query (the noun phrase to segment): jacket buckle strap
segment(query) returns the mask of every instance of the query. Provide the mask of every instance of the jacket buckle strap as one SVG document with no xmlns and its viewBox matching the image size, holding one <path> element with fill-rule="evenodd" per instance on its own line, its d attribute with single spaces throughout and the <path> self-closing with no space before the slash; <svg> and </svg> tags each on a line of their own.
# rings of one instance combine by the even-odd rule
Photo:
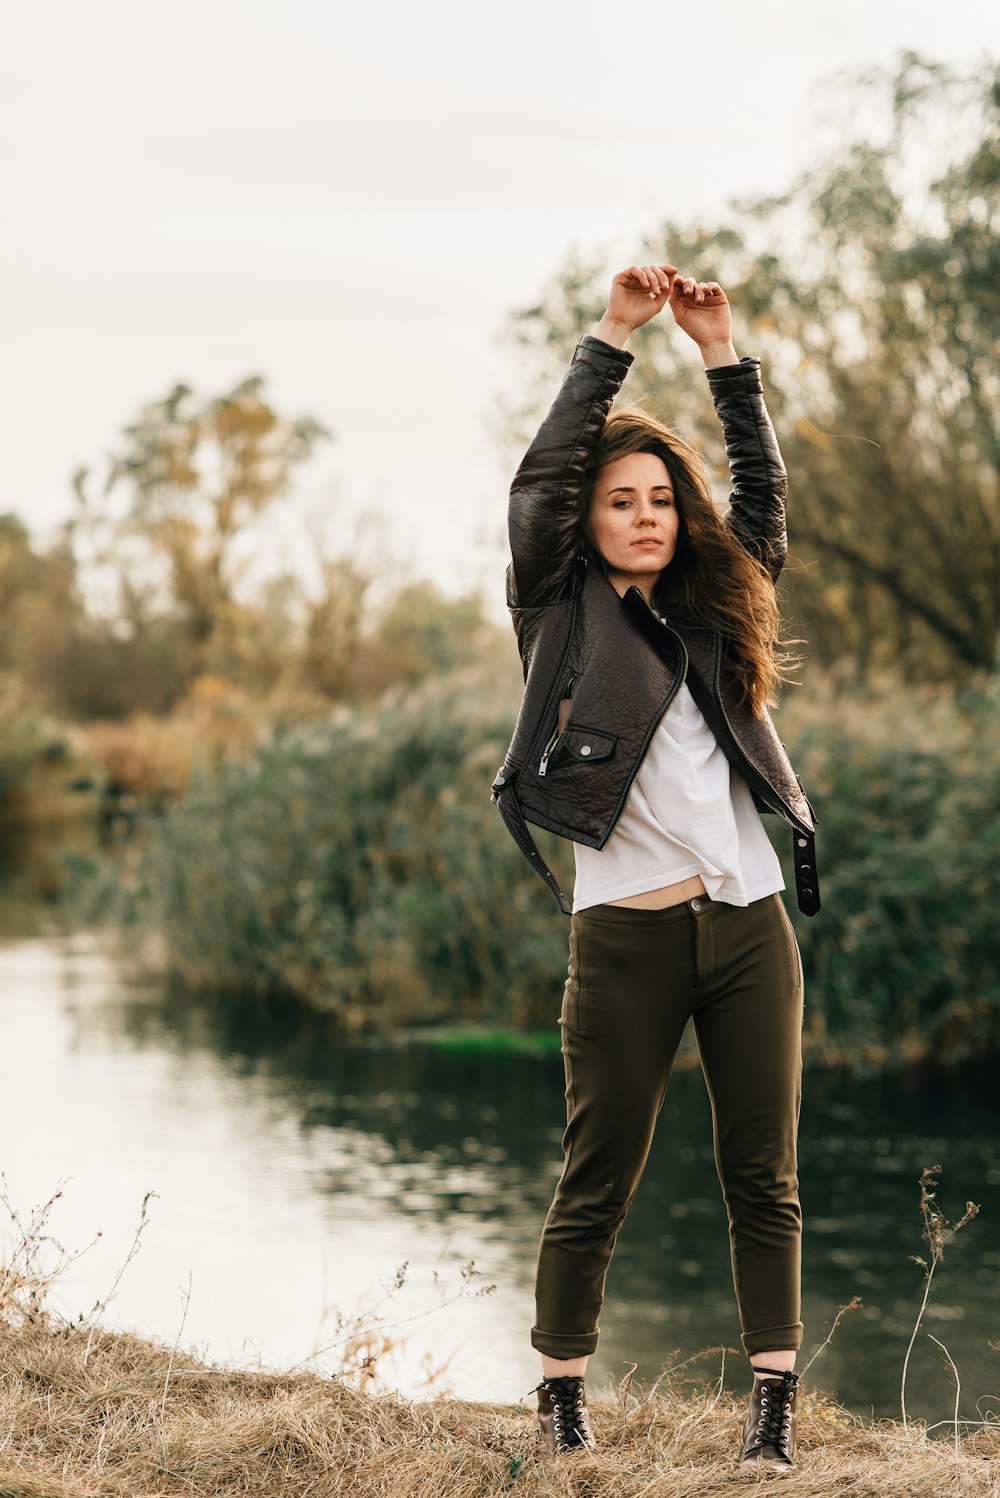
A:
<svg viewBox="0 0 1000 1498">
<path fill-rule="evenodd" d="M 516 795 L 512 794 L 501 794 L 506 783 L 502 767 L 493 786 L 492 800 L 497 804 L 504 822 L 521 851 L 527 856 L 532 866 L 545 881 L 554 895 L 563 914 L 571 916 L 573 910 L 554 875 L 542 857 L 524 820 Z"/>
<path fill-rule="evenodd" d="M 815 855 L 815 838 L 813 833 L 793 829 L 793 856 L 798 906 L 805 915 L 812 916 L 820 910 L 820 897 Z"/>
</svg>

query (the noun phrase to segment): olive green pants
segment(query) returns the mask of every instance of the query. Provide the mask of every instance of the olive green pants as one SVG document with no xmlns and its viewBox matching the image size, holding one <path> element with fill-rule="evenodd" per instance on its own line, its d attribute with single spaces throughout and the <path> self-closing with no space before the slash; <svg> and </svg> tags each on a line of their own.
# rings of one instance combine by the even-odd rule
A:
<svg viewBox="0 0 1000 1498">
<path fill-rule="evenodd" d="M 702 895 L 659 911 L 601 904 L 571 916 L 569 966 L 561 1012 L 567 1107 L 563 1170 L 542 1232 L 536 1275 L 536 1318 L 531 1345 L 550 1358 L 569 1359 L 593 1353 L 597 1345 L 606 1274 L 616 1240 L 640 1180 L 682 1032 L 691 1017 L 712 1107 L 716 1164 L 728 1213 L 732 1268 L 744 1347 L 747 1354 L 801 1346 L 800 1295 L 801 1214 L 798 1193 L 796 1141 L 801 1095 L 802 967 L 797 941 L 779 893 L 738 908 Z"/>
</svg>

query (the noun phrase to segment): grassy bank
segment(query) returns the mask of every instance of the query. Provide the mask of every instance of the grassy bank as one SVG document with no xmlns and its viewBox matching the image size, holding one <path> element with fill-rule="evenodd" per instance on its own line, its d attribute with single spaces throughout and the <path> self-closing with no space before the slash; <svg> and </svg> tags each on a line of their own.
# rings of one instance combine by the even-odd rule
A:
<svg viewBox="0 0 1000 1498">
<path fill-rule="evenodd" d="M 424 1402 L 367 1393 L 336 1377 L 227 1370 L 131 1335 L 54 1327 L 43 1319 L 0 1334 L 0 1498 L 164 1498 L 168 1495 L 294 1495 L 301 1498 L 483 1498 L 487 1495 L 613 1495 L 617 1498 L 707 1498 L 747 1487 L 733 1466 L 744 1406 L 710 1385 L 700 1387 L 667 1377 L 654 1391 L 614 1390 L 591 1401 L 599 1452 L 547 1464 L 537 1446 L 530 1398 L 522 1407 L 439 1398 Z M 908 1436 L 897 1421 L 870 1422 L 849 1415 L 821 1392 L 804 1386 L 800 1418 L 800 1456 L 797 1471 L 781 1482 L 789 1495 L 850 1495 L 854 1498 L 991 1498 L 1000 1493 L 1000 1424 L 992 1422 L 956 1441 L 949 1426 L 931 1432 L 911 1421 Z"/>
</svg>

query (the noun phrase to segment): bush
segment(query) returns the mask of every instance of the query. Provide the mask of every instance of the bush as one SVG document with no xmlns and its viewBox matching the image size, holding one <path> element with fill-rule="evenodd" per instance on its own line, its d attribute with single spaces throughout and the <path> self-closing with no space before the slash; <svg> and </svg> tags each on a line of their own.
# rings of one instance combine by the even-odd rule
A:
<svg viewBox="0 0 1000 1498">
<path fill-rule="evenodd" d="M 33 820 L 60 820 L 67 807 L 79 798 L 73 794 L 80 784 L 89 788 L 91 767 L 79 734 L 50 715 L 33 689 L 13 673 L 0 672 L 0 824 L 22 825 Z"/>
<path fill-rule="evenodd" d="M 322 726 L 282 729 L 253 758 L 202 777 L 156 830 L 141 860 L 130 896 L 132 916 L 162 926 L 173 964 L 191 984 L 251 995 L 291 995 L 364 1028 L 457 1016 L 530 1025 L 556 1014 L 567 939 L 565 920 L 549 909 L 489 798 L 489 786 L 509 740 L 517 700 L 515 663 L 498 693 L 496 666 L 468 668 L 405 692 L 391 690 L 374 710 L 342 710 Z"/>
<path fill-rule="evenodd" d="M 849 1055 L 892 1066 L 916 1059 L 953 1063 L 995 1055 L 1000 1048 L 1000 975 L 996 958 L 996 911 L 1000 897 L 1000 678 L 963 689 L 906 686 L 885 677 L 862 694 L 843 693 L 833 672 L 801 694 L 782 728 L 821 820 L 816 841 L 823 907 L 816 918 L 803 918 L 788 900 L 802 949 L 811 1013 L 809 1032 L 814 1051 L 832 1058 Z"/>
<path fill-rule="evenodd" d="M 174 963 L 191 983 L 246 994 L 287 994 L 339 1015 L 352 1027 L 379 1027 L 456 1017 L 548 1027 L 558 1014 L 567 953 L 568 923 L 516 847 L 489 799 L 489 785 L 507 747 L 522 684 L 515 657 L 386 694 L 375 708 L 344 710 L 320 726 L 281 729 L 252 759 L 202 778 L 162 824 L 142 864 L 136 912 L 162 926 Z M 788 862 L 785 898 L 800 938 L 807 985 L 807 1040 L 814 1060 L 891 1065 L 927 1056 L 951 1063 L 996 1053 L 1000 1036 L 1000 986 L 995 957 L 994 912 L 1000 902 L 998 689 L 996 683 L 958 694 L 941 688 L 912 691 L 886 681 L 864 696 L 844 689 L 835 673 L 814 674 L 775 716 L 820 817 L 817 845 L 823 907 L 817 918 L 800 917 Z M 539 832 L 538 844 L 569 891 L 573 853 L 566 842 Z M 763 820 L 784 862 L 789 854 L 786 825 L 770 815 Z"/>
</svg>

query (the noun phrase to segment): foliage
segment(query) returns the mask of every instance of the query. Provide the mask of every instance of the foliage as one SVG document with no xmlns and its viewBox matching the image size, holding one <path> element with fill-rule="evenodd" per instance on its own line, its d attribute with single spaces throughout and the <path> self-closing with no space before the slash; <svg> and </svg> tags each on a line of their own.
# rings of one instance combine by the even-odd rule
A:
<svg viewBox="0 0 1000 1498">
<path fill-rule="evenodd" d="M 890 677 L 877 679 L 865 693 L 846 690 L 834 675 L 816 675 L 783 716 L 782 732 L 820 816 L 817 845 L 823 907 L 816 918 L 804 919 L 788 901 L 801 946 L 807 981 L 807 1031 L 815 1055 L 898 1066 L 920 1058 L 948 1065 L 996 1055 L 1000 1047 L 1000 973 L 997 969 L 994 914 L 1000 885 L 1000 678 L 983 679 L 960 690 L 930 685 L 908 687 Z"/>
<path fill-rule="evenodd" d="M 111 460 L 104 487 L 105 496 L 124 483 L 130 492 L 126 514 L 116 520 L 109 511 L 96 511 L 86 495 L 86 469 L 77 470 L 74 481 L 81 508 L 76 524 L 95 530 L 102 522 L 111 532 L 102 558 L 124 569 L 123 586 L 130 600 L 142 614 L 155 607 L 156 585 L 137 588 L 126 545 L 137 538 L 165 565 L 167 598 L 185 617 L 195 643 L 203 643 L 232 623 L 237 584 L 249 561 L 238 554 L 239 534 L 288 491 L 294 467 L 308 458 L 318 440 L 331 435 L 314 417 L 281 418 L 263 394 L 263 379 L 253 375 L 221 397 L 200 401 L 189 387 L 178 383 L 163 399 L 148 403 L 124 430 L 122 448 Z"/>
<path fill-rule="evenodd" d="M 635 261 L 670 259 L 691 274 L 721 281 L 735 308 L 737 350 L 761 353 L 767 398 L 789 473 L 791 557 L 783 580 L 793 632 L 812 641 L 814 657 L 828 663 L 852 655 L 861 676 L 901 662 L 912 676 L 928 679 L 992 666 L 1000 637 L 1000 384 L 994 355 L 1000 339 L 1000 73 L 991 61 L 965 76 L 905 52 L 893 74 L 880 69 L 848 80 L 839 110 L 828 110 L 835 146 L 779 197 L 733 203 L 725 222 L 706 225 L 661 224 L 636 248 Z M 588 259 L 575 251 L 540 301 L 512 316 L 508 333 L 538 383 L 528 387 L 526 405 L 513 413 L 511 455 L 520 448 L 579 337 L 601 318 L 609 271 L 596 250 Z M 723 472 L 724 452 L 703 379 L 675 327 L 661 318 L 635 337 L 635 365 L 621 399 L 645 398 L 665 420 L 700 437 L 710 461 Z"/>
<path fill-rule="evenodd" d="M 33 548 L 28 529 L 15 513 L 0 513 L 0 670 L 24 674 L 34 682 L 36 678 L 33 667 L 52 653 L 67 630 L 73 627 L 80 614 L 80 604 L 76 594 L 73 560 L 65 546 L 57 545 L 42 554 Z"/>
<path fill-rule="evenodd" d="M 83 743 L 74 732 L 48 714 L 37 693 L 13 673 L 0 671 L 0 824 L 19 824 L 28 818 L 34 801 L 49 817 L 62 789 L 67 792 L 72 802 L 74 790 L 88 788 L 90 766 L 86 758 Z"/>
<path fill-rule="evenodd" d="M 488 784 L 505 751 L 519 673 L 514 655 L 507 656 L 504 693 L 497 693 L 498 664 L 470 667 L 404 692 L 389 691 L 375 709 L 341 710 L 323 726 L 281 728 L 250 759 L 194 780 L 190 792 L 161 823 L 130 886 L 118 898 L 119 912 L 163 928 L 173 963 L 190 984 L 233 990 L 234 995 L 285 994 L 337 1014 L 351 1027 L 379 1027 L 450 1016 L 528 1024 L 553 1014 L 551 979 L 566 943 L 565 931 L 540 917 L 536 890 L 522 877 L 521 855 L 499 825 Z"/>
<path fill-rule="evenodd" d="M 7 672 L 0 675 L 0 804 L 20 788 L 35 760 L 44 753 L 49 739 L 39 706 L 21 682 Z"/>
<path fill-rule="evenodd" d="M 513 650 L 502 662 L 462 670 L 314 726 L 282 728 L 248 760 L 199 779 L 160 827 L 130 888 L 130 916 L 162 927 L 173 962 L 191 985 L 230 989 L 234 997 L 283 993 L 339 1015 L 348 1026 L 385 1029 L 419 1021 L 469 1020 L 545 1029 L 555 1022 L 565 970 L 568 924 L 505 829 L 487 791 L 505 751 L 521 684 Z M 952 1064 L 995 1055 L 1000 1047 L 1000 986 L 995 959 L 994 911 L 1000 898 L 1000 683 L 962 690 L 929 686 L 905 690 L 889 678 L 860 693 L 836 673 L 816 674 L 778 710 L 779 727 L 821 818 L 817 843 L 823 908 L 810 920 L 795 909 L 786 825 L 769 816 L 763 819 L 786 869 L 786 899 L 802 948 L 807 988 L 807 1044 L 813 1061 L 893 1067 L 920 1058 Z M 565 841 L 540 832 L 538 844 L 568 890 L 573 876 L 571 848 Z"/>
</svg>

